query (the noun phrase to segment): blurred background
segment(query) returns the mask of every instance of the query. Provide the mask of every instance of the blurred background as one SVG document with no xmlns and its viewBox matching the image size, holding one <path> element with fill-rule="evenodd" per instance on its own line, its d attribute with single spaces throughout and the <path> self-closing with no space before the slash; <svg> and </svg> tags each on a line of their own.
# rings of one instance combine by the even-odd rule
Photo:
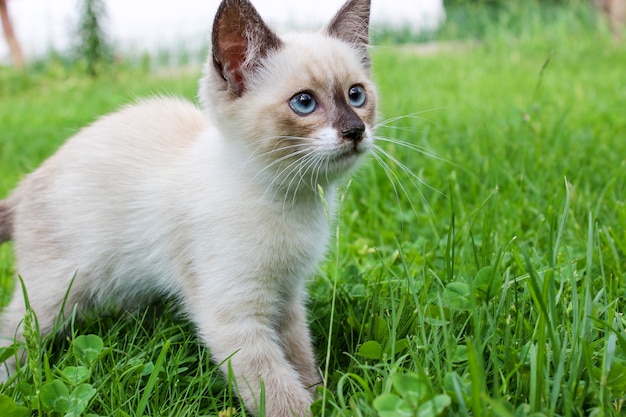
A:
<svg viewBox="0 0 626 417">
<path fill-rule="evenodd" d="M 154 54 L 168 49 L 172 51 L 183 48 L 189 53 L 203 51 L 209 39 L 212 19 L 221 0 L 180 0 L 176 1 L 128 0 L 3 0 L 5 12 L 10 20 L 13 35 L 8 34 L 5 27 L 5 36 L 13 36 L 25 59 L 38 59 L 52 52 L 66 54 L 79 43 L 81 35 L 89 35 L 79 30 L 86 19 L 92 19 L 91 27 L 97 25 L 117 54 L 132 55 L 138 52 Z M 408 29 L 413 33 L 436 30 L 445 20 L 443 0 L 396 0 L 378 1 L 374 0 L 372 14 L 375 26 Z M 315 28 L 324 24 L 342 4 L 342 0 L 257 0 L 253 3 L 269 24 L 279 30 L 308 27 Z M 11 59 L 9 43 L 3 41 L 0 45 L 0 63 L 7 64 Z"/>
<path fill-rule="evenodd" d="M 22 67 L 25 63 L 55 57 L 71 61 L 139 60 L 145 64 L 175 66 L 189 62 L 203 61 L 210 37 L 210 25 L 220 0 L 181 0 L 175 1 L 129 0 L 0 0 L 0 11 L 2 18 L 3 38 L 0 42 L 0 65 Z M 602 19 L 618 37 L 624 22 L 626 0 L 519 0 L 372 0 L 372 11 L 374 43 L 419 43 L 460 39 L 481 39 L 496 27 L 500 30 L 504 27 L 517 35 L 532 32 L 535 26 L 551 24 L 560 9 L 569 9 L 579 24 L 596 25 Z M 267 21 L 277 30 L 282 31 L 295 27 L 318 27 L 328 20 L 341 4 L 342 0 L 255 0 L 254 4 Z"/>
</svg>

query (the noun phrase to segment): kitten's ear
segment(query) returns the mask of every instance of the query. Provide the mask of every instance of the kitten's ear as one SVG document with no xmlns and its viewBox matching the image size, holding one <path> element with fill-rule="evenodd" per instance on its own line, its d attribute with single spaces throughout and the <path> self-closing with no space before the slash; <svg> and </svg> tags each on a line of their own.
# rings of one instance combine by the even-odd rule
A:
<svg viewBox="0 0 626 417">
<path fill-rule="evenodd" d="M 348 0 L 338 12 L 326 28 L 326 33 L 330 35 L 346 42 L 359 49 L 363 52 L 368 65 L 369 63 L 369 56 L 367 53 L 367 47 L 369 43 L 370 0 Z"/>
<path fill-rule="evenodd" d="M 279 37 L 268 28 L 252 4 L 247 0 L 223 0 L 218 10 L 213 24 L 212 45 L 214 66 L 228 84 L 233 94 L 239 97 L 244 93 L 248 79 L 261 64 L 261 60 L 271 51 L 280 48 L 282 43 Z"/>
</svg>

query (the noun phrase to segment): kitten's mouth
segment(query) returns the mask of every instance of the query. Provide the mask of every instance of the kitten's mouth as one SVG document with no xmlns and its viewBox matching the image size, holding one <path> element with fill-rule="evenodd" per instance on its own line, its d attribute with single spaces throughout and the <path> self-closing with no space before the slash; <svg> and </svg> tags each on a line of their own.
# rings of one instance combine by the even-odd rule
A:
<svg viewBox="0 0 626 417">
<path fill-rule="evenodd" d="M 343 153 L 346 156 L 358 156 L 364 154 L 368 152 L 369 148 L 363 139 L 362 141 L 356 142 L 352 142 Z"/>
<path fill-rule="evenodd" d="M 331 159 L 332 162 L 341 163 L 351 162 L 353 160 L 359 157 L 367 152 L 366 148 L 356 143 L 348 147 L 342 149 L 334 155 Z"/>
<path fill-rule="evenodd" d="M 361 154 L 362 152 L 356 147 L 352 147 L 354 148 L 351 148 L 342 152 L 339 156 L 339 158 L 346 158 L 355 157 Z"/>
</svg>

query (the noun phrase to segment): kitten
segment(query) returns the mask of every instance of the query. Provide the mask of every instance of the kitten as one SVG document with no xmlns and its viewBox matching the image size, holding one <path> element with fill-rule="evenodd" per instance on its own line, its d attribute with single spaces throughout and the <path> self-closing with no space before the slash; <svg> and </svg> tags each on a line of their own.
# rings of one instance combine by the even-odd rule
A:
<svg viewBox="0 0 626 417">
<path fill-rule="evenodd" d="M 0 241 L 13 239 L 18 273 L 22 276 L 43 334 L 51 333 L 74 274 L 64 313 L 74 308 L 94 308 L 111 302 L 120 307 L 132 307 L 162 295 L 179 298 L 184 312 L 190 317 L 217 363 L 230 362 L 236 377 L 239 395 L 246 407 L 256 413 L 262 383 L 265 390 L 268 417 L 308 415 L 313 391 L 321 379 L 312 350 L 304 304 L 306 279 L 323 257 L 331 229 L 318 186 L 323 189 L 332 214 L 336 182 L 352 170 L 373 146 L 373 125 L 376 115 L 377 94 L 371 79 L 368 51 L 369 0 L 348 0 L 322 32 L 279 36 L 270 30 L 248 0 L 223 0 L 214 19 L 211 54 L 200 82 L 201 110 L 189 102 L 171 98 L 152 98 L 99 119 L 70 139 L 38 169 L 26 177 L 8 198 L 0 202 Z M 3 313 L 0 334 L 7 339 L 23 335 L 18 327 L 26 311 L 22 297 L 15 295 Z"/>
</svg>

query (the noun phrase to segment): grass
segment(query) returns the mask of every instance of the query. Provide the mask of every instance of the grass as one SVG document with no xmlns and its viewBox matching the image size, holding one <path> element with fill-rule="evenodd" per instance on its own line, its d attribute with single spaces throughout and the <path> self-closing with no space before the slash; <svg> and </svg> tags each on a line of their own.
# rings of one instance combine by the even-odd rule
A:
<svg viewBox="0 0 626 417">
<path fill-rule="evenodd" d="M 626 90 L 623 78 L 626 50 L 590 17 L 568 8 L 536 12 L 526 15 L 504 14 L 481 31 L 481 42 L 422 56 L 412 47 L 380 46 L 374 52 L 374 70 L 381 94 L 382 120 L 403 116 L 378 130 L 379 136 L 409 143 L 422 150 L 380 140 L 377 144 L 401 163 L 383 155 L 387 170 L 372 160 L 345 186 L 331 254 L 310 282 L 310 318 L 321 368 L 326 371 L 327 388 L 314 407 L 316 416 L 620 416 L 626 411 L 626 321 L 623 315 L 626 292 L 626 118 Z M 85 406 L 76 414 L 181 416 L 216 415 L 239 407 L 226 380 L 218 372 L 188 324 L 169 308 L 146 308 L 134 313 L 96 312 L 84 323 L 72 325 L 68 336 L 38 343 L 34 329 L 31 346 L 35 359 L 21 374 L 18 383 L 0 388 L 0 392 L 41 416 L 61 397 Z M 0 68 L 0 196 L 5 194 L 81 126 L 135 98 L 162 91 L 194 98 L 199 71 L 163 74 L 127 69 L 93 80 L 54 64 L 25 76 Z M 9 288 L 14 266 L 9 244 L 0 248 L 0 277 L 2 288 Z M 463 30 L 457 18 L 448 33 Z M 86 350 L 86 335 L 95 335 Z M 11 402 L 0 396 L 0 408 Z"/>
</svg>

